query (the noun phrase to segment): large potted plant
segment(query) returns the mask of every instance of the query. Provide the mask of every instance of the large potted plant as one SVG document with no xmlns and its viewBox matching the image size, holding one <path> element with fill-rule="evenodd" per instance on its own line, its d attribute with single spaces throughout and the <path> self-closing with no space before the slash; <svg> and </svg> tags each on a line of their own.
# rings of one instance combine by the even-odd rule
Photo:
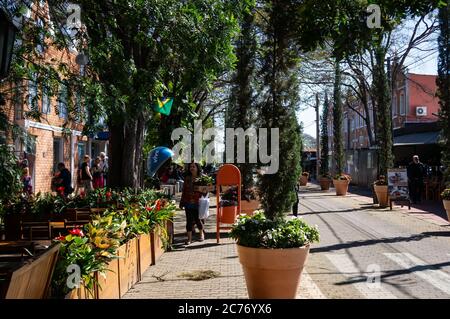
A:
<svg viewBox="0 0 450 319">
<path fill-rule="evenodd" d="M 330 174 L 328 173 L 324 173 L 326 174 L 322 174 L 319 180 L 319 185 L 320 183 L 321 190 L 325 190 L 328 191 L 330 187 L 331 182 L 332 184 L 332 179 Z"/>
<path fill-rule="evenodd" d="M 380 175 L 378 180 L 374 182 L 374 190 L 376 194 L 378 202 L 380 207 L 387 207 L 388 205 L 389 200 L 388 189 L 388 184 L 384 175 Z"/>
<path fill-rule="evenodd" d="M 441 194 L 441 199 L 442 197 L 444 207 L 446 211 L 449 222 L 450 220 L 450 188 L 446 188 Z"/>
<path fill-rule="evenodd" d="M 349 175 L 343 174 L 337 174 L 333 180 L 333 183 L 336 190 L 336 195 L 339 196 L 345 196 L 347 193 L 349 184 L 351 180 L 351 178 Z"/>
<path fill-rule="evenodd" d="M 241 213 L 243 214 L 252 215 L 255 211 L 259 209 L 261 203 L 260 202 L 258 194 L 255 188 L 249 188 L 244 190 L 242 193 L 241 208 Z"/>
<path fill-rule="evenodd" d="M 262 211 L 258 211 L 252 216 L 241 216 L 233 226 L 230 236 L 236 240 L 239 259 L 244 271 L 249 297 L 258 299 L 277 298 L 295 298 L 299 283 L 301 274 L 309 253 L 310 244 L 319 240 L 319 234 L 317 228 L 308 226 L 302 219 L 294 218 L 290 220 L 280 219 L 267 219 Z"/>
<path fill-rule="evenodd" d="M 309 173 L 307 172 L 303 172 L 301 176 L 300 177 L 299 183 L 300 181 L 300 186 L 306 186 L 308 182 L 309 177 Z"/>
</svg>

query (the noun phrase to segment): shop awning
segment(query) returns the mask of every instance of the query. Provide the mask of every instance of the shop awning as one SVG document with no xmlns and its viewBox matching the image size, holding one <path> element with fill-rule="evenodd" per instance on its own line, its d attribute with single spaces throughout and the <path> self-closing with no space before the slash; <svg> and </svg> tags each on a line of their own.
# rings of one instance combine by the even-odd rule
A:
<svg viewBox="0 0 450 319">
<path fill-rule="evenodd" d="M 420 145 L 431 144 L 437 144 L 439 137 L 440 132 L 438 131 L 434 131 L 436 132 L 427 132 L 410 134 L 398 136 L 394 137 L 394 146 Z"/>
</svg>

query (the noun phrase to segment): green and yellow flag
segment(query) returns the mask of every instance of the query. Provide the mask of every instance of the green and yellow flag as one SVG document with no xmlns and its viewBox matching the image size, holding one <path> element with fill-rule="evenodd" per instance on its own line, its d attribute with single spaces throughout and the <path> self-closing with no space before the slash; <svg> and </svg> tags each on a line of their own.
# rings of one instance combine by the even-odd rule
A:
<svg viewBox="0 0 450 319">
<path fill-rule="evenodd" d="M 153 110 L 158 113 L 160 113 L 166 115 L 170 115 L 171 109 L 173 102 L 173 98 L 164 98 L 160 99 L 158 98 L 156 103 L 153 107 Z"/>
</svg>

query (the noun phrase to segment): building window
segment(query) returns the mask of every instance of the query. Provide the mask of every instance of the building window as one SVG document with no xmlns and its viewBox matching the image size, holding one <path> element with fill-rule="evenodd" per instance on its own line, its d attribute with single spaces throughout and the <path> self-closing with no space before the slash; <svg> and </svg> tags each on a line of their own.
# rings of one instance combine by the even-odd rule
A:
<svg viewBox="0 0 450 319">
<path fill-rule="evenodd" d="M 32 79 L 28 81 L 28 92 L 29 90 L 28 99 L 28 105 L 31 110 L 36 110 L 38 109 L 37 98 L 37 85 L 36 81 L 37 77 L 36 74 L 32 74 Z"/>
<path fill-rule="evenodd" d="M 45 38 L 44 27 L 44 23 L 42 19 L 37 17 L 36 24 L 39 31 L 39 36 L 38 34 L 39 41 L 36 47 L 37 50 L 41 55 L 44 51 L 44 44 Z"/>
<path fill-rule="evenodd" d="M 400 114 L 402 115 L 406 115 L 406 106 L 404 94 L 401 94 L 400 97 L 400 102 L 399 100 L 400 106 Z"/>
<path fill-rule="evenodd" d="M 15 86 L 14 99 L 14 112 L 15 120 L 22 120 L 23 118 L 23 98 L 22 91 L 20 88 L 21 85 L 18 83 L 17 82 Z"/>
<path fill-rule="evenodd" d="M 393 95 L 392 106 L 392 113 L 393 117 L 396 117 L 397 115 L 397 109 L 398 111 L 397 104 L 397 96 L 395 95 Z"/>
<path fill-rule="evenodd" d="M 45 86 L 42 89 L 42 113 L 45 114 L 50 114 L 51 111 L 50 98 L 48 95 L 48 92 L 47 87 L 46 89 Z"/>
<path fill-rule="evenodd" d="M 63 141 L 61 138 L 54 138 L 53 143 L 53 170 L 56 171 L 58 163 L 63 162 L 63 155 L 64 153 L 63 146 L 64 148 Z"/>
<path fill-rule="evenodd" d="M 58 101 L 58 108 L 59 116 L 60 118 L 67 119 L 67 110 L 68 92 L 67 85 L 63 84 L 62 84 L 60 88 L 59 96 Z"/>
</svg>

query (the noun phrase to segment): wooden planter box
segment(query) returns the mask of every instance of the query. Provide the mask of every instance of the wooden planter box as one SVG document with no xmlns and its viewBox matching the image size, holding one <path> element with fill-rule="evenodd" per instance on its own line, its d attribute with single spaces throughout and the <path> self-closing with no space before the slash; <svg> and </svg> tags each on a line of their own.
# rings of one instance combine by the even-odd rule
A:
<svg viewBox="0 0 450 319">
<path fill-rule="evenodd" d="M 138 246 L 138 241 L 136 237 L 118 248 L 119 274 L 120 296 L 121 298 L 139 279 Z"/>
<path fill-rule="evenodd" d="M 79 288 L 75 288 L 73 289 L 67 294 L 66 295 L 64 299 L 80 299 L 84 300 L 89 299 L 98 299 L 97 291 L 97 287 L 95 286 L 93 292 L 89 292 L 89 291 L 85 286 L 81 285 Z"/>
<path fill-rule="evenodd" d="M 121 297 L 121 293 L 119 279 L 119 259 L 114 259 L 109 262 L 107 271 L 105 272 L 105 276 L 103 276 L 97 272 L 95 273 L 95 277 L 98 283 L 97 287 L 97 299 L 118 299 Z"/>
<path fill-rule="evenodd" d="M 150 233 L 151 239 L 151 265 L 155 265 L 157 260 L 161 257 L 164 252 L 163 243 L 162 239 L 161 238 L 162 231 L 160 226 L 158 226 Z"/>
<path fill-rule="evenodd" d="M 139 258 L 139 280 L 142 280 L 143 275 L 145 271 L 149 268 L 152 263 L 152 254 L 151 235 L 149 234 L 143 234 L 138 237 L 138 242 L 139 248 L 138 246 Z"/>
</svg>

